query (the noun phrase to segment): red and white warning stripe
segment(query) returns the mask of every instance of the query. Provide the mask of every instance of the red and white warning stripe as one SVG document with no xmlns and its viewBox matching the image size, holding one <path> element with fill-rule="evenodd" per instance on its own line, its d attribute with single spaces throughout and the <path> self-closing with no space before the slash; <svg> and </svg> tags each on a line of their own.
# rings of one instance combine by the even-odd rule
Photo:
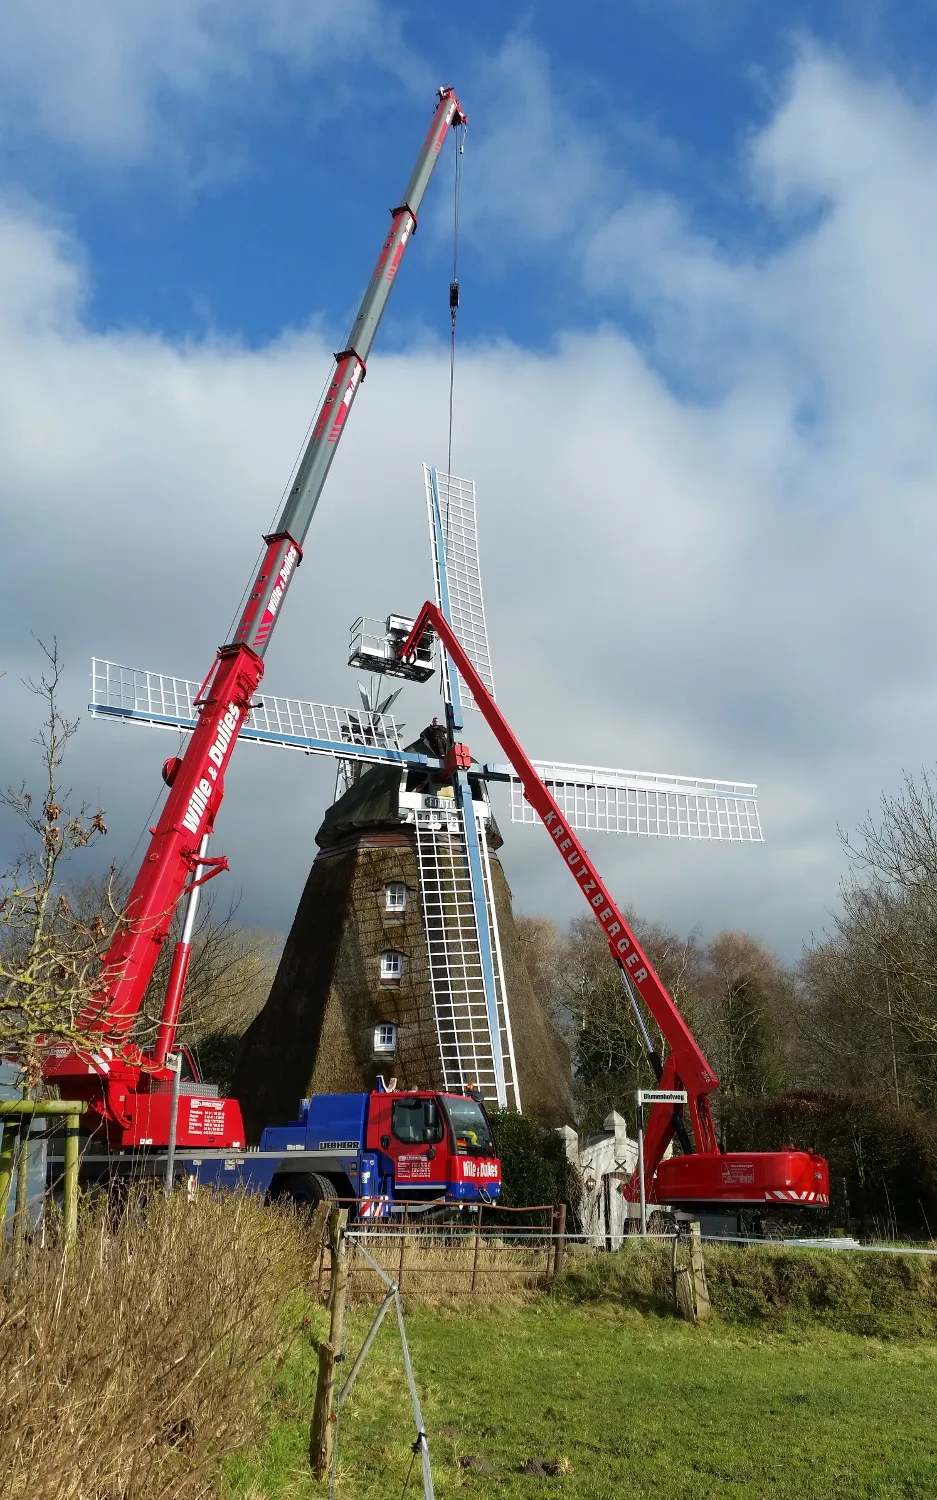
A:
<svg viewBox="0 0 937 1500">
<path fill-rule="evenodd" d="M 812 1190 L 798 1192 L 793 1189 L 780 1189 L 776 1190 L 766 1190 L 765 1201 L 776 1201 L 828 1205 L 829 1201 L 828 1195 Z"/>
<path fill-rule="evenodd" d="M 379 1218 L 386 1217 L 389 1212 L 389 1197 L 367 1197 L 359 1200 L 359 1218 L 363 1219 L 370 1218 Z"/>
</svg>

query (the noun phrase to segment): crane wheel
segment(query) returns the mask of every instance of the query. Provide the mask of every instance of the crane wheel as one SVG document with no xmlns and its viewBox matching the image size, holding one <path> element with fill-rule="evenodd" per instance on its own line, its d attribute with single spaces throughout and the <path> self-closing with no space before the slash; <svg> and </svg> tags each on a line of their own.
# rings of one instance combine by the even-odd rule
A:
<svg viewBox="0 0 937 1500">
<path fill-rule="evenodd" d="M 271 1185 L 271 1197 L 276 1201 L 290 1201 L 298 1208 L 307 1212 L 313 1210 L 319 1203 L 336 1201 L 339 1195 L 337 1187 L 329 1178 L 317 1173 L 291 1173 L 275 1179 Z"/>
</svg>

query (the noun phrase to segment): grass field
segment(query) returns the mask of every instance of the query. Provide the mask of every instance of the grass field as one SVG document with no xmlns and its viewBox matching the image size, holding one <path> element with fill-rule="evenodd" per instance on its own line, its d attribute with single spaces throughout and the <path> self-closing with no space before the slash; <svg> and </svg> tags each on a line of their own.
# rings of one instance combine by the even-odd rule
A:
<svg viewBox="0 0 937 1500">
<path fill-rule="evenodd" d="M 677 1500 L 713 1496 L 848 1500 L 904 1500 L 937 1495 L 937 1342 L 929 1338 L 886 1342 L 828 1329 L 740 1327 L 716 1323 L 701 1329 L 605 1303 L 569 1307 L 546 1299 L 535 1304 L 483 1310 L 419 1307 L 407 1314 L 407 1328 L 429 1438 L 437 1496 L 522 1497 L 553 1495 L 588 1500 L 635 1495 Z M 387 1318 L 343 1418 L 337 1495 L 352 1500 L 395 1500 L 403 1491 L 414 1433 L 395 1324 Z M 310 1500 L 327 1492 L 309 1477 L 306 1459 L 315 1359 L 309 1330 L 281 1366 L 272 1386 L 267 1443 L 229 1462 L 230 1494 L 240 1500 Z M 356 1351 L 371 1318 L 367 1308 L 351 1313 L 348 1346 Z M 420 1494 L 418 1465 L 411 1474 L 406 1496 Z M 521 1472 L 532 1463 L 556 1473 Z"/>
</svg>

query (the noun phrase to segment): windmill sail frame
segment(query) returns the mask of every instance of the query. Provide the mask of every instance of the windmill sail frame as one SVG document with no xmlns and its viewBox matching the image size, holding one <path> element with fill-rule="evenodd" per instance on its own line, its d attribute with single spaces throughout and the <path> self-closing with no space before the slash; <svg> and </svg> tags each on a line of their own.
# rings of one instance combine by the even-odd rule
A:
<svg viewBox="0 0 937 1500">
<path fill-rule="evenodd" d="M 437 606 L 448 620 L 492 697 L 496 698 L 488 637 L 480 570 L 474 481 L 443 473 L 423 464 Z M 458 698 L 463 708 L 477 709 L 472 695 L 447 658 L 444 670 L 458 679 Z"/>
<path fill-rule="evenodd" d="M 488 812 L 484 804 L 473 803 L 472 818 L 481 852 L 483 926 L 479 927 L 479 911 L 468 853 L 465 814 L 455 798 L 428 798 L 415 794 L 402 794 L 401 800 L 415 824 L 416 847 L 434 1016 L 445 1089 L 460 1093 L 473 1083 L 492 1106 L 521 1109 L 512 1029 L 505 990 L 503 961 L 484 822 Z M 496 1007 L 498 1048 L 493 1046 L 484 950 L 490 953 Z"/>
</svg>

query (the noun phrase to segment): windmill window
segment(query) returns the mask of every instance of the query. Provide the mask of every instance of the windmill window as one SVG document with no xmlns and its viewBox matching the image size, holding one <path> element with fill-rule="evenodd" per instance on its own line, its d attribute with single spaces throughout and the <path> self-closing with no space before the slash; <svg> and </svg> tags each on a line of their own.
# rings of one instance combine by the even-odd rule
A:
<svg viewBox="0 0 937 1500">
<path fill-rule="evenodd" d="M 390 1023 L 381 1023 L 374 1028 L 374 1036 L 373 1040 L 374 1052 L 380 1054 L 392 1054 L 396 1051 L 397 1041 L 397 1026 Z"/>
<path fill-rule="evenodd" d="M 384 889 L 385 903 L 385 911 L 394 913 L 403 912 L 406 907 L 407 888 L 403 882 L 393 882 L 386 885 Z"/>
<path fill-rule="evenodd" d="M 380 960 L 380 977 L 383 982 L 399 982 L 402 976 L 403 968 L 403 954 L 392 950 L 382 952 Z"/>
</svg>

